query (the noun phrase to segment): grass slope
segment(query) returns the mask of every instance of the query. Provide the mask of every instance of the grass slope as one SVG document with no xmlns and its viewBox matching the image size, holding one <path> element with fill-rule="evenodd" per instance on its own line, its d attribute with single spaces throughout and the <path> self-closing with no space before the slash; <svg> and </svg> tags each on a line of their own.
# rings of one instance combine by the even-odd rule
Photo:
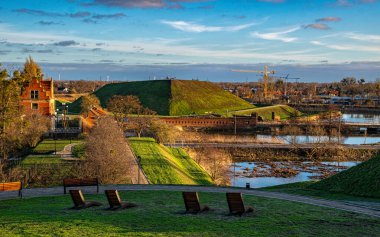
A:
<svg viewBox="0 0 380 237">
<path fill-rule="evenodd" d="M 211 185 L 212 181 L 210 177 L 186 152 L 179 148 L 169 148 L 155 142 L 155 140 L 150 138 L 130 138 L 130 142 L 135 155 L 141 157 L 140 162 L 145 173 L 153 184 L 178 184 Z"/>
<path fill-rule="evenodd" d="M 252 113 L 256 113 L 260 116 L 265 120 L 271 120 L 272 114 L 274 111 L 276 116 L 280 116 L 281 120 L 286 119 L 296 116 L 294 115 L 299 115 L 302 113 L 297 110 L 289 106 L 285 105 L 275 105 L 273 106 L 267 106 L 263 107 L 244 110 L 237 111 L 233 111 L 227 115 L 231 116 L 235 114 L 238 115 L 251 115 Z"/>
<path fill-rule="evenodd" d="M 254 106 L 234 95 L 229 92 L 225 91 L 215 84 L 210 82 L 200 81 L 178 80 L 171 80 L 171 90 L 170 115 L 179 115 L 200 114 L 205 114 L 205 112 L 210 112 L 225 115 L 227 110 L 238 110 L 254 108 Z"/>
<path fill-rule="evenodd" d="M 310 185 L 310 188 L 328 191 L 333 192 L 343 193 L 351 195 L 380 198 L 380 155 L 379 155 L 371 159 L 347 170 L 341 172 L 331 177 L 326 179 Z"/>
<path fill-rule="evenodd" d="M 170 87 L 170 80 L 158 80 L 156 81 L 142 81 L 128 82 L 107 84 L 98 90 L 94 93 L 100 101 L 103 108 L 106 108 L 107 102 L 113 95 L 134 95 L 138 97 L 143 105 L 157 112 L 158 114 L 167 115 L 169 114 L 169 109 Z M 81 109 L 80 110 L 81 97 L 70 105 L 69 110 L 73 112 L 79 113 Z"/>
<path fill-rule="evenodd" d="M 225 114 L 227 110 L 237 110 L 253 108 L 254 106 L 230 93 L 225 91 L 215 84 L 210 82 L 186 80 L 158 80 L 154 81 L 140 81 L 110 84 L 106 85 L 95 92 L 95 94 L 101 102 L 102 107 L 106 107 L 107 101 L 114 95 L 134 95 L 138 97 L 144 106 L 156 111 L 160 115 L 170 115 L 174 116 L 196 114 L 205 114 L 205 112 L 209 112 Z M 69 105 L 69 112 L 80 113 L 80 108 L 81 98 Z"/>
<path fill-rule="evenodd" d="M 201 203 L 209 205 L 212 211 L 197 215 L 183 214 L 185 209 L 181 193 L 177 192 L 153 191 L 120 191 L 121 198 L 137 204 L 136 208 L 117 211 L 105 211 L 107 201 L 104 194 L 94 195 L 85 194 L 85 199 L 103 202 L 104 206 L 80 210 L 69 210 L 73 205 L 69 195 L 24 199 L 2 200 L 0 204 L 1 211 L 0 220 L 1 236 L 144 236 L 281 236 L 377 236 L 380 231 L 380 219 L 373 218 L 358 214 L 293 202 L 244 195 L 245 204 L 254 206 L 256 213 L 238 217 L 228 216 L 228 207 L 223 193 L 199 193 Z"/>
</svg>

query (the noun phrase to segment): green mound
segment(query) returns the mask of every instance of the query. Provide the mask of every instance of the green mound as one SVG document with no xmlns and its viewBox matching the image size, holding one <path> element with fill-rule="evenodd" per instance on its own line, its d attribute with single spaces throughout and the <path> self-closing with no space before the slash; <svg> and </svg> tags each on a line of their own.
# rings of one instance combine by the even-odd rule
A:
<svg viewBox="0 0 380 237">
<path fill-rule="evenodd" d="M 380 198 L 380 155 L 379 155 L 371 159 L 347 170 L 339 173 L 331 177 L 326 179 L 310 185 L 310 188 L 328 191 L 348 194 L 357 196 L 372 197 Z"/>
<path fill-rule="evenodd" d="M 216 113 L 225 114 L 227 110 L 238 110 L 254 108 L 254 106 L 230 93 L 222 89 L 214 83 L 194 80 L 158 80 L 156 81 L 141 81 L 118 83 L 108 84 L 98 90 L 94 93 L 100 100 L 102 107 L 106 108 L 107 101 L 114 95 L 134 95 L 138 97 L 144 106 L 155 111 L 160 115 L 168 115 L 175 116 L 195 114 Z M 80 113 L 80 98 L 70 105 L 69 111 L 75 113 Z"/>
<path fill-rule="evenodd" d="M 257 108 L 242 110 L 237 111 L 233 111 L 228 115 L 231 116 L 235 114 L 238 115 L 251 115 L 252 113 L 256 113 L 260 116 L 265 120 L 271 120 L 272 116 L 272 112 L 276 112 L 275 113 L 276 116 L 280 116 L 281 119 L 287 119 L 298 116 L 302 113 L 299 111 L 289 106 L 285 105 L 276 105 L 272 106 L 269 106 Z"/>
<path fill-rule="evenodd" d="M 182 115 L 195 114 L 216 113 L 224 115 L 227 111 L 254 108 L 254 106 L 234 95 L 229 92 L 225 91 L 215 84 L 210 82 L 201 81 L 173 80 L 171 80 L 171 92 L 170 115 Z"/>
<path fill-rule="evenodd" d="M 211 177 L 181 148 L 169 148 L 155 142 L 155 140 L 151 138 L 130 138 L 131 146 L 136 156 L 140 157 L 140 162 L 143 169 L 151 183 L 156 184 L 185 184 L 206 185 L 210 185 L 213 183 Z"/>
</svg>

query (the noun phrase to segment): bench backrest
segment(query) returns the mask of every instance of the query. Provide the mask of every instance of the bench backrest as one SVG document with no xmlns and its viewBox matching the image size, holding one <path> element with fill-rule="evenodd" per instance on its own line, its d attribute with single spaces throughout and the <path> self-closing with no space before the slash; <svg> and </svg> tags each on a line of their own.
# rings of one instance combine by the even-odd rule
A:
<svg viewBox="0 0 380 237">
<path fill-rule="evenodd" d="M 184 192 L 182 193 L 186 209 L 186 211 L 193 212 L 198 212 L 201 210 L 199 200 L 198 193 L 196 192 Z"/>
<path fill-rule="evenodd" d="M 85 202 L 84 197 L 81 191 L 82 190 L 69 190 L 71 197 L 75 206 L 76 207 L 80 207 L 85 205 Z"/>
<path fill-rule="evenodd" d="M 78 179 L 73 178 L 69 179 L 64 179 L 63 181 L 63 185 L 66 186 L 71 186 L 73 187 L 78 186 L 87 186 L 98 185 L 98 179 L 96 178 L 92 178 Z"/>
<path fill-rule="evenodd" d="M 105 190 L 105 193 L 107 197 L 109 204 L 111 208 L 119 206 L 121 206 L 121 200 L 119 194 L 117 190 Z"/>
<path fill-rule="evenodd" d="M 242 199 L 242 194 L 240 193 L 226 193 L 228 205 L 229 207 L 230 213 L 243 213 L 245 212 L 245 208 L 244 203 Z"/>
<path fill-rule="evenodd" d="M 12 182 L 0 183 L 0 191 L 18 191 L 22 189 L 22 183 L 19 181 L 15 182 Z"/>
</svg>

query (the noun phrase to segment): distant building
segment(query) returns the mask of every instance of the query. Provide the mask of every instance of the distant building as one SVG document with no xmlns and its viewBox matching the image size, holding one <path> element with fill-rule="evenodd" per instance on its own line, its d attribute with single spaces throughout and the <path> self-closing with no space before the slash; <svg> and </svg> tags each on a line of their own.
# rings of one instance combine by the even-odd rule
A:
<svg viewBox="0 0 380 237">
<path fill-rule="evenodd" d="M 46 80 L 32 79 L 23 89 L 20 96 L 20 106 L 24 108 L 24 112 L 31 112 L 38 113 L 44 115 L 54 115 L 55 109 L 54 88 L 52 79 Z"/>
</svg>

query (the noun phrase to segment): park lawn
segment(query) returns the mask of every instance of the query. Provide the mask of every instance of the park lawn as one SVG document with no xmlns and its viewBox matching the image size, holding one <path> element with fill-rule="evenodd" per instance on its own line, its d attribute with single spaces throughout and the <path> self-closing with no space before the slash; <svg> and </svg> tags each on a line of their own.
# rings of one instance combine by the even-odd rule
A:
<svg viewBox="0 0 380 237">
<path fill-rule="evenodd" d="M 287 105 L 276 105 L 272 106 L 268 106 L 250 109 L 234 111 L 230 111 L 227 116 L 240 115 L 250 116 L 252 113 L 256 113 L 264 119 L 262 120 L 272 120 L 272 112 L 276 112 L 275 113 L 276 116 L 280 116 L 281 120 L 283 120 L 296 117 L 302 115 L 302 113 L 295 109 Z"/>
<path fill-rule="evenodd" d="M 81 140 L 60 140 L 46 139 L 42 141 L 36 146 L 36 147 L 32 149 L 32 153 L 35 154 L 45 154 L 54 153 L 56 149 L 57 152 L 63 150 L 65 146 L 70 144 L 70 142 L 73 143 L 79 143 L 83 141 Z"/>
<path fill-rule="evenodd" d="M 85 195 L 85 199 L 103 202 L 104 206 L 80 210 L 68 209 L 73 206 L 69 195 L 23 199 L 4 200 L 0 201 L 0 227 L 2 236 L 157 236 L 376 236 L 380 231 L 380 220 L 363 215 L 300 203 L 244 195 L 245 204 L 254 206 L 255 212 L 241 217 L 229 216 L 224 193 L 199 193 L 201 203 L 209 205 L 212 211 L 196 215 L 184 214 L 185 209 L 181 193 L 164 191 L 120 191 L 121 198 L 137 204 L 137 207 L 125 210 L 111 211 L 104 209 L 108 206 L 106 198 L 103 194 L 95 195 Z"/>
<path fill-rule="evenodd" d="M 130 138 L 129 140 L 132 148 L 136 156 L 140 157 L 140 162 L 143 169 L 151 183 L 156 184 L 186 184 L 209 185 L 213 183 L 211 178 L 204 169 L 197 164 L 182 148 L 169 148 L 155 142 L 155 140 L 151 138 Z"/>
<path fill-rule="evenodd" d="M 55 164 L 59 164 L 63 162 L 63 161 L 59 156 L 55 155 L 28 155 L 22 160 L 21 165 L 24 166 L 40 165 Z"/>
<path fill-rule="evenodd" d="M 318 181 L 303 181 L 305 182 L 300 182 L 281 185 L 260 188 L 260 190 L 271 191 L 276 192 L 280 192 L 305 196 L 309 196 L 332 200 L 356 201 L 363 202 L 376 202 L 380 203 L 380 198 L 363 197 L 346 194 L 344 193 L 334 192 L 323 190 L 313 189 L 311 186 Z"/>
</svg>

